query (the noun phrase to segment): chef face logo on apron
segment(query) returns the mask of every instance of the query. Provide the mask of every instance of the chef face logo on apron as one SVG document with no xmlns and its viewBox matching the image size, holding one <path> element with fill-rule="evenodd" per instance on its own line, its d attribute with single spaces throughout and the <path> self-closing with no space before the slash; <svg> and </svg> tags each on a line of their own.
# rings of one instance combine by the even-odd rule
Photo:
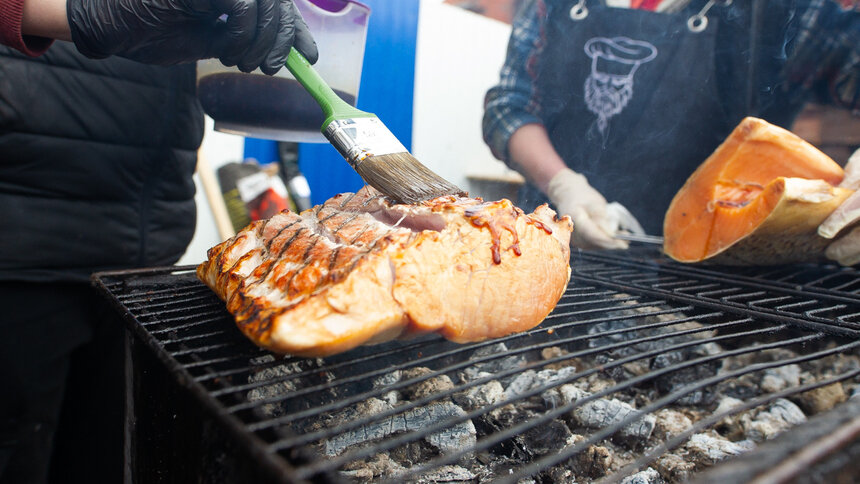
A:
<svg viewBox="0 0 860 484">
<path fill-rule="evenodd" d="M 604 133 L 608 125 L 609 119 L 623 111 L 633 95 L 633 81 L 634 75 L 639 66 L 654 59 L 658 53 L 657 48 L 648 42 L 633 40 L 626 37 L 607 38 L 603 37 L 596 37 L 588 40 L 584 47 L 584 51 L 592 60 L 590 73 L 585 82 L 585 100 L 587 108 L 598 117 L 597 125 L 600 132 Z"/>
</svg>

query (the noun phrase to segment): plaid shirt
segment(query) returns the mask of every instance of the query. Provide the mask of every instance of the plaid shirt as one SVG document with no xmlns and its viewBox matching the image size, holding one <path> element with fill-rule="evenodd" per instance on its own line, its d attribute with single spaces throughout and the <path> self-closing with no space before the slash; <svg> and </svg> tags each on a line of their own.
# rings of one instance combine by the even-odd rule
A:
<svg viewBox="0 0 860 484">
<path fill-rule="evenodd" d="M 797 87 L 811 91 L 815 85 L 826 84 L 830 103 L 847 108 L 860 115 L 860 0 L 808 0 L 802 10 L 797 38 L 790 57 L 786 62 L 783 71 L 788 81 Z M 488 91 L 485 98 L 485 112 L 483 120 L 484 140 L 496 157 L 510 164 L 507 148 L 508 141 L 512 134 L 523 125 L 533 123 L 543 124 L 540 96 L 535 87 L 536 62 L 545 41 L 541 35 L 546 14 L 545 0 L 525 0 L 514 20 L 506 60 L 500 72 L 500 82 Z"/>
</svg>

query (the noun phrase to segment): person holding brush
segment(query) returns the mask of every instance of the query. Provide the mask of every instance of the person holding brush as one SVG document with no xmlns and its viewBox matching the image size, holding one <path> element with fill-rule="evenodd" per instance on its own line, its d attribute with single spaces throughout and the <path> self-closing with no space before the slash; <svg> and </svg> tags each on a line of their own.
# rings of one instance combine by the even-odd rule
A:
<svg viewBox="0 0 860 484">
<path fill-rule="evenodd" d="M 194 60 L 215 57 L 246 72 L 258 68 L 268 75 L 280 70 L 292 45 L 314 62 L 318 55 L 314 39 L 290 0 L 221 0 L 186 2 L 155 0 L 0 0 L 0 210 L 4 228 L 0 240 L 0 483 L 85 482 L 122 482 L 123 324 L 111 318 L 87 280 L 92 272 L 102 270 L 173 264 L 183 255 L 197 225 L 193 175 L 204 126 L 203 113 L 197 98 Z"/>
<path fill-rule="evenodd" d="M 495 156 L 525 176 L 527 183 L 520 192 L 518 204 L 526 211 L 545 201 L 574 219 L 573 244 L 579 248 L 626 249 L 627 243 L 614 237 L 618 230 L 638 231 L 639 224 L 648 234 L 661 235 L 663 217 L 672 198 L 685 181 L 745 116 L 755 116 L 788 128 L 807 101 L 814 100 L 860 111 L 860 4 L 855 0 L 652 0 L 525 0 L 516 15 L 499 83 L 486 93 L 482 135 Z"/>
</svg>

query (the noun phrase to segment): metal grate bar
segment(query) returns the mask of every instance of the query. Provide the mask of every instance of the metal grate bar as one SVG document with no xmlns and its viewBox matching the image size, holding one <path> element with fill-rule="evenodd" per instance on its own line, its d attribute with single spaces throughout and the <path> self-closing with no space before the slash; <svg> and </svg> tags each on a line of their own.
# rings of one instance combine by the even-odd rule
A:
<svg viewBox="0 0 860 484">
<path fill-rule="evenodd" d="M 345 463 L 358 458 L 368 457 L 376 450 L 387 450 L 398 446 L 422 436 L 434 433 L 456 423 L 462 422 L 519 400 L 539 395 L 547 390 L 569 383 L 607 369 L 614 368 L 640 359 L 652 357 L 666 351 L 672 351 L 697 346 L 716 339 L 707 340 L 693 340 L 638 354 L 606 364 L 599 368 L 591 368 L 517 395 L 481 409 L 411 434 L 405 434 L 391 444 L 381 444 L 371 449 L 359 450 L 348 456 L 340 456 L 334 459 L 343 459 Z M 645 341 L 659 339 L 652 337 L 637 339 L 593 349 L 570 353 L 551 359 L 527 365 L 524 369 L 530 369 L 573 358 L 590 355 L 612 349 L 621 348 L 629 344 L 637 344 Z M 438 398 L 440 394 L 436 394 L 412 402 L 384 413 L 384 417 L 392 416 L 413 408 L 429 403 Z M 766 328 L 717 337 L 716 341 L 721 341 L 770 332 L 786 328 Z M 518 370 L 509 370 L 470 382 L 467 386 L 475 386 L 489 381 L 518 373 Z M 500 440 L 493 440 L 485 447 L 480 446 L 474 450 L 484 450 L 518 433 L 511 431 L 510 435 L 504 432 L 496 435 Z M 339 427 L 338 432 L 321 432 L 305 442 L 305 436 L 300 437 L 302 443 L 307 443 L 334 435 L 344 429 Z M 643 380 L 661 375 L 689 365 L 680 363 L 678 366 L 667 367 L 656 373 L 649 373 Z M 351 427 L 356 428 L 380 419 L 378 415 L 349 423 Z M 745 323 L 750 321 L 735 321 L 723 324 L 719 327 L 730 327 Z M 673 336 L 684 334 L 692 334 L 704 328 L 698 328 L 693 330 L 677 331 Z M 628 388 L 640 382 L 630 380 L 623 388 Z M 450 455 L 452 462 L 463 456 Z M 803 338 L 816 339 L 819 335 L 811 335 Z M 333 460 L 329 460 L 319 466 L 324 466 Z M 273 446 L 279 450 L 287 447 Z M 746 349 L 747 353 L 754 350 Z"/>
<path fill-rule="evenodd" d="M 701 382 L 688 385 L 638 410 L 622 420 L 593 434 L 586 440 L 562 450 L 555 454 L 530 463 L 521 470 L 503 478 L 499 482 L 517 482 L 518 479 L 564 461 L 583 451 L 590 445 L 605 440 L 624 427 L 657 409 L 662 408 L 695 390 L 704 388 L 725 379 L 723 376 L 716 376 Z M 592 394 L 571 404 L 556 408 L 537 418 L 488 437 L 478 443 L 475 450 L 486 450 L 498 443 L 511 438 L 529 428 L 562 416 L 583 405 L 597 399 L 617 392 L 624 386 L 632 386 L 635 379 L 637 384 L 656 376 L 650 373 L 624 382 L 624 385 L 617 385 Z M 732 376 L 737 376 L 768 368 L 783 366 L 792 362 L 813 359 L 819 356 L 805 356 L 788 361 L 760 364 L 732 372 Z M 416 475 L 430 468 L 459 460 L 465 455 L 448 455 L 435 460 L 419 469 L 412 468 Z M 779 348 L 787 345 L 787 341 L 764 345 L 760 348 L 747 348 L 726 352 L 737 355 L 765 349 Z M 686 367 L 716 359 L 712 355 L 684 362 Z M 792 344 L 816 339 L 821 335 L 809 335 L 793 339 Z M 549 389 L 549 386 L 541 386 L 539 394 Z M 833 354 L 833 350 L 819 353 Z M 668 373 L 667 369 L 661 369 L 662 374 Z"/>
<path fill-rule="evenodd" d="M 617 473 L 600 480 L 598 484 L 609 484 L 618 482 L 625 477 L 646 466 L 655 460 L 664 453 L 680 446 L 693 435 L 718 423 L 727 417 L 765 405 L 781 398 L 786 398 L 798 394 L 854 378 L 860 377 L 860 368 L 815 382 L 801 385 L 757 397 L 725 410 L 713 414 L 696 422 L 687 430 L 669 439 L 618 471 Z"/>
<path fill-rule="evenodd" d="M 860 337 L 860 325 L 836 321 L 825 318 L 814 318 L 804 319 L 795 314 L 757 306 L 737 304 L 727 301 L 713 301 L 699 294 L 693 295 L 644 287 L 639 287 L 612 280 L 604 280 L 583 274 L 577 273 L 573 276 L 576 280 L 583 280 L 592 284 L 602 284 L 615 289 L 621 292 L 638 293 L 658 298 L 663 298 L 715 309 L 725 310 L 777 322 L 786 322 L 815 331 L 822 331 L 827 333 L 841 336 Z"/>
<path fill-rule="evenodd" d="M 158 290 L 146 293 L 146 295 L 129 295 L 125 297 L 119 297 L 118 299 L 127 305 L 145 305 L 149 306 L 155 304 L 165 301 L 169 303 L 175 303 L 176 296 L 182 296 L 185 301 L 199 301 L 210 300 L 212 297 L 212 293 L 207 287 L 198 285 L 189 285 L 184 287 L 179 288 Z"/>
<path fill-rule="evenodd" d="M 229 356 L 206 359 L 200 359 L 191 363 L 187 363 L 183 366 L 188 369 L 199 369 L 199 367 L 212 366 L 225 363 L 241 361 L 243 365 L 248 359 L 263 355 L 271 354 L 260 348 L 255 347 L 253 351 L 247 352 L 238 351 L 233 353 Z M 212 373 L 208 373 L 198 378 L 205 380 Z M 217 379 L 217 376 L 212 377 Z"/>
<path fill-rule="evenodd" d="M 631 254 L 607 252 L 597 253 L 581 253 L 580 258 L 592 264 L 602 261 L 614 265 L 619 264 L 625 266 L 634 264 L 652 271 L 656 270 L 666 274 L 678 274 L 684 277 L 703 277 L 715 280 L 721 280 L 730 284 L 749 284 L 766 288 L 776 288 L 806 294 L 812 294 L 829 297 L 845 297 L 857 302 L 860 297 L 860 273 L 856 269 L 837 266 L 803 265 L 782 266 L 773 268 L 761 267 L 752 268 L 736 267 L 722 267 L 711 265 L 685 265 L 664 259 L 655 258 L 654 252 L 646 252 L 645 256 L 636 257 L 631 250 Z M 827 281 L 843 278 L 847 281 L 843 284 L 825 285 Z M 821 274 L 812 280 L 812 274 Z M 845 290 L 852 286 L 856 286 L 854 290 Z"/>
<path fill-rule="evenodd" d="M 531 463 L 522 470 L 519 477 L 531 474 L 542 467 L 557 464 L 583 451 L 587 446 L 606 439 L 622 428 L 649 413 L 666 406 L 695 390 L 701 389 L 719 382 L 719 380 L 725 379 L 725 375 L 720 375 L 687 385 L 678 390 L 667 395 L 638 410 L 614 425 L 597 432 L 584 441 L 562 451 L 555 455 L 546 457 Z M 755 364 L 745 368 L 728 373 L 732 378 L 771 368 L 800 363 L 851 350 L 860 347 L 860 340 L 835 348 L 776 362 Z M 807 342 L 815 339 L 816 335 L 810 335 L 794 339 L 794 343 Z M 511 483 L 516 482 L 517 473 L 508 478 L 503 478 L 500 483 L 507 482 Z M 781 342 L 764 346 L 780 347 Z M 747 352 L 751 349 L 743 349 L 735 352 Z"/>
<path fill-rule="evenodd" d="M 162 341 L 165 346 L 172 345 L 180 345 L 196 341 L 204 340 L 204 342 L 216 337 L 225 336 L 229 335 L 228 329 L 221 330 L 218 330 L 181 337 L 166 339 Z"/>
<path fill-rule="evenodd" d="M 222 350 L 243 345 L 244 342 L 231 341 L 227 343 L 206 345 L 195 348 L 186 348 L 174 351 L 168 351 L 167 353 L 172 357 L 177 357 L 187 355 L 203 353 L 218 350 Z"/>
<path fill-rule="evenodd" d="M 426 346 L 427 342 L 419 342 L 401 346 L 370 355 L 361 357 L 338 363 L 316 367 L 313 371 L 318 372 L 323 372 L 332 371 L 348 366 L 359 365 L 366 362 L 398 355 L 406 355 L 411 351 Z M 244 366 L 222 371 L 214 371 L 205 375 L 200 376 L 197 381 L 204 382 L 208 380 L 222 378 L 238 374 L 244 373 L 252 369 L 256 370 L 260 369 L 271 368 L 292 362 L 305 361 L 302 357 L 289 360 L 275 360 L 249 368 Z M 297 377 L 305 375 L 301 373 L 297 373 L 286 377 L 267 380 L 268 383 L 274 383 L 286 381 L 292 377 Z M 219 392 L 212 392 L 212 396 L 217 396 L 226 391 L 226 389 Z M 235 391 L 239 387 L 232 387 Z"/>
<path fill-rule="evenodd" d="M 771 348 L 777 348 L 819 339 L 822 335 L 808 335 L 802 337 L 752 348 L 745 348 L 716 355 L 706 356 L 687 361 L 642 375 L 625 381 L 621 384 L 593 394 L 574 403 L 551 410 L 534 420 L 515 426 L 482 439 L 475 447 L 467 452 L 453 453 L 427 464 L 434 467 L 458 461 L 473 451 L 482 451 L 511 438 L 534 426 L 545 423 L 571 411 L 579 406 L 604 396 L 680 369 L 715 360 L 731 355 L 738 355 Z M 298 470 L 300 476 L 307 479 L 315 474 L 338 468 L 351 461 L 371 456 L 380 450 L 388 450 L 398 447 L 423 436 L 443 430 L 455 423 L 459 423 L 518 400 L 539 395 L 546 391 L 600 371 L 598 368 L 592 368 L 527 391 L 512 399 L 507 399 L 475 412 L 448 420 L 413 433 L 408 433 L 375 446 L 369 449 L 361 449 L 347 453 L 325 461 L 319 461 Z M 647 357 L 655 356 L 663 352 L 704 344 L 709 341 L 695 340 L 689 342 L 670 346 L 654 351 L 641 353 L 609 363 L 603 368 L 612 368 Z M 773 331 L 769 329 L 756 330 L 710 339 L 720 341 L 741 336 L 751 336 Z M 567 358 L 596 353 L 592 350 L 587 352 L 567 354 Z M 610 435 L 624 426 L 613 425 L 608 429 L 613 429 Z M 413 468 L 416 474 L 427 469 Z M 599 349 L 604 351 L 609 346 Z"/>
<path fill-rule="evenodd" d="M 323 359 L 278 358 L 248 342 L 236 327 L 220 300 L 195 278 L 192 267 L 105 273 L 96 278 L 97 284 L 122 313 L 137 336 L 144 340 L 182 385 L 190 389 L 236 437 L 273 468 L 286 469 L 291 479 L 311 479 L 385 452 L 404 449 L 454 425 L 482 418 L 506 405 L 520 402 L 530 409 L 526 420 L 482 431 L 469 447 L 440 455 L 407 469 L 398 482 L 461 461 L 473 453 L 486 451 L 607 395 L 627 394 L 645 398 L 627 418 L 584 435 L 584 439 L 555 453 L 531 456 L 502 481 L 511 483 L 568 460 L 589 446 L 606 440 L 625 426 L 704 388 L 715 388 L 757 372 L 859 351 L 860 339 L 860 287 L 856 271 L 823 266 L 781 267 L 761 269 L 685 266 L 634 248 L 625 252 L 579 253 L 574 256 L 571 282 L 554 310 L 538 328 L 494 340 L 459 346 L 438 337 L 383 345 Z M 329 440 L 421 410 L 425 405 L 452 400 L 456 394 L 493 382 L 509 381 L 523 372 L 559 368 L 579 358 L 587 364 L 522 392 L 507 393 L 493 403 L 469 409 L 415 428 L 384 435 L 366 445 L 349 445 L 337 454 L 297 461 L 293 457 Z M 731 369 L 675 386 L 658 394 L 658 380 L 704 365 L 715 364 L 767 350 L 781 350 L 776 359 Z M 369 399 L 385 399 L 388 392 L 400 391 L 445 376 L 449 385 L 392 405 L 379 412 L 352 416 L 345 420 L 325 420 Z M 697 431 L 718 423 L 713 415 L 691 425 L 685 436 L 650 445 L 625 470 L 610 477 L 612 483 L 683 443 Z M 840 374 L 746 400 L 738 412 L 824 385 L 857 378 L 860 370 L 846 365 Z M 583 384 L 593 375 L 600 384 L 585 397 L 557 407 L 532 407 L 544 392 L 572 383 Z M 379 386 L 376 381 L 395 369 L 419 370 Z M 461 371 L 481 371 L 490 364 L 492 373 L 460 378 Z M 676 351 L 681 361 L 669 359 L 653 367 L 656 358 Z M 517 366 L 496 364 L 516 356 Z"/>
<path fill-rule="evenodd" d="M 117 294 L 110 290 L 124 290 L 126 285 L 121 282 L 111 283 L 110 278 L 133 278 L 145 275 L 167 274 L 188 269 L 187 267 L 170 267 L 139 270 L 130 270 L 105 273 L 97 273 L 92 276 L 92 282 L 109 300 L 129 323 L 132 333 L 139 337 L 154 353 L 157 358 L 176 376 L 177 383 L 190 389 L 208 411 L 219 419 L 222 424 L 251 455 L 257 457 L 261 468 L 265 468 L 282 476 L 290 482 L 302 482 L 295 476 L 293 467 L 283 459 L 262 451 L 263 443 L 254 435 L 243 430 L 241 422 L 231 415 L 224 413 L 214 399 L 206 398 L 204 390 L 192 383 L 187 372 L 181 364 L 167 354 L 154 336 L 148 333 L 129 308 L 121 304 L 119 298 L 123 293 Z"/>
<path fill-rule="evenodd" d="M 411 345 L 332 365 L 318 367 L 308 371 L 270 379 L 264 381 L 235 386 L 211 392 L 211 395 L 216 396 L 243 391 L 301 378 L 310 373 L 331 371 L 347 366 L 351 366 L 375 359 L 379 359 L 400 353 L 407 353 L 413 349 L 423 347 L 427 343 L 417 343 Z M 490 342 L 465 347 L 460 349 L 442 353 L 433 357 L 413 362 L 411 366 L 436 360 L 480 347 L 496 344 L 500 340 L 494 340 Z M 684 322 L 699 321 L 721 314 L 712 313 L 707 315 L 693 316 L 674 320 L 670 322 L 631 328 L 626 331 L 677 324 Z M 357 381 L 366 380 L 385 374 L 388 370 L 381 370 L 338 381 L 338 385 L 343 385 Z M 228 371 L 212 373 L 198 379 L 200 381 L 228 376 L 249 371 L 248 367 Z M 644 313 L 635 317 L 647 317 L 675 313 L 691 309 L 691 307 L 685 307 Z M 289 398 L 294 398 L 309 393 L 332 389 L 330 385 L 301 389 L 299 394 L 293 393 Z M 283 365 L 285 361 L 273 361 L 254 369 Z M 267 400 L 254 402 L 258 405 L 274 403 L 282 399 L 278 397 Z M 606 319 L 598 319 L 576 323 L 580 325 L 587 323 L 606 321 Z M 511 353 L 480 359 L 486 361 L 503 357 Z M 539 333 L 546 330 L 538 329 L 522 333 L 527 335 Z M 253 406 L 236 406 L 234 410 L 250 408 Z M 615 334 L 615 332 L 606 332 L 596 336 Z M 564 328 L 571 325 L 558 325 L 555 329 Z M 559 344 L 558 340 L 550 344 Z M 448 367 L 448 371 L 455 369 Z M 525 351 L 516 351 L 520 353 Z M 470 360 L 474 362 L 479 360 Z"/>
<path fill-rule="evenodd" d="M 705 331 L 709 331 L 715 328 L 732 327 L 748 322 L 748 319 L 716 324 L 710 327 L 678 331 L 668 335 L 664 334 L 629 340 L 624 343 L 619 343 L 577 353 L 571 353 L 539 362 L 530 363 L 517 370 L 507 370 L 496 373 L 484 381 L 482 378 L 459 386 L 454 389 L 436 394 L 427 403 L 435 399 L 446 397 L 461 390 L 471 388 L 496 378 L 503 378 L 520 372 L 529 369 L 537 368 L 579 356 L 584 356 L 611 349 L 623 347 L 627 344 L 635 344 Z M 502 355 L 498 354 L 486 357 L 470 359 L 468 363 L 446 368 L 420 377 L 416 377 L 400 383 L 388 386 L 383 390 L 379 390 L 362 394 L 358 402 L 394 389 L 403 388 L 458 369 L 516 354 L 524 353 L 559 343 L 553 342 L 512 350 Z M 348 430 L 416 407 L 420 405 L 417 399 L 406 406 L 397 407 L 398 411 L 389 415 L 380 413 L 365 421 L 355 421 L 346 426 L 338 428 L 341 430 Z M 632 328 L 628 328 L 602 333 L 598 336 L 620 334 L 645 328 L 653 329 L 675 324 L 676 322 L 658 323 Z M 587 340 L 586 335 L 562 341 L 564 343 Z M 307 442 L 301 440 L 292 442 L 309 443 L 319 438 L 307 436 Z M 330 436 L 328 432 L 318 434 L 323 438 Z M 283 442 L 272 447 L 280 450 L 287 447 L 279 447 Z M 705 343 L 699 342 L 685 346 L 694 346 Z M 282 419 L 278 419 L 277 423 L 287 423 Z M 313 416 L 312 413 L 306 416 Z M 325 413 L 321 411 L 315 413 Z"/>
<path fill-rule="evenodd" d="M 339 410 L 372 397 L 378 396 L 388 391 L 403 388 L 441 374 L 451 373 L 459 369 L 517 354 L 527 353 L 554 345 L 583 341 L 594 338 L 634 331 L 642 329 L 663 327 L 678 324 L 674 321 L 668 321 L 604 332 L 597 335 L 583 335 L 510 350 L 504 354 L 496 354 L 470 359 L 435 371 L 430 374 L 397 383 L 386 387 L 339 400 L 331 404 L 272 420 L 250 425 L 249 428 L 254 431 L 278 424 L 285 424 L 303 418 Z M 698 332 L 709 331 L 713 327 L 705 327 L 689 330 L 651 336 L 627 341 L 618 345 L 605 346 L 583 354 L 591 354 L 608 349 L 649 341 Z M 584 326 L 595 323 L 613 321 L 614 317 L 607 317 L 554 326 L 555 331 L 563 327 Z M 232 412 L 279 401 L 280 398 L 262 400 L 227 408 Z M 360 381 L 385 374 L 389 370 L 378 370 L 356 377 Z M 440 354 L 410 363 L 409 367 L 416 366 L 441 358 Z M 332 389 L 335 385 L 330 383 L 309 389 L 315 392 Z M 545 332 L 545 329 L 536 329 L 509 338 L 526 336 L 539 332 Z M 653 314 L 642 313 L 630 317 L 643 318 Z M 515 374 L 527 368 L 512 370 L 510 374 Z M 297 397 L 305 394 L 298 391 L 291 394 Z M 508 376 L 503 372 L 498 372 L 496 376 Z M 484 343 L 483 345 L 496 343 L 500 340 L 493 340 L 493 343 Z"/>
<path fill-rule="evenodd" d="M 200 310 L 211 311 L 212 307 L 211 303 L 202 303 L 204 304 L 191 305 L 170 309 L 147 309 L 142 315 L 151 320 L 149 321 L 142 321 L 142 325 L 152 325 L 169 323 L 174 318 L 177 320 L 187 320 L 189 312 L 194 312 Z"/>
<path fill-rule="evenodd" d="M 173 333 L 179 331 L 197 328 L 198 327 L 222 322 L 224 319 L 224 315 L 223 311 L 210 311 L 214 315 L 208 318 L 204 313 L 203 318 L 196 317 L 194 321 L 188 321 L 181 318 L 177 318 L 179 324 L 161 329 L 153 329 L 148 332 L 153 335 L 160 335 Z M 209 311 L 206 312 L 208 315 Z"/>
</svg>

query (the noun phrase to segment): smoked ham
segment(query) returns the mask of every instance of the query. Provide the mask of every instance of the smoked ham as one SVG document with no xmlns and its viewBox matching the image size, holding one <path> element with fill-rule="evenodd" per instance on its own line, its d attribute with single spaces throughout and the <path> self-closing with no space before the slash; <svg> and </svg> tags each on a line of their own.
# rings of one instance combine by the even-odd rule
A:
<svg viewBox="0 0 860 484">
<path fill-rule="evenodd" d="M 839 187 L 844 175 L 841 167 L 821 151 L 789 131 L 756 118 L 748 117 L 743 120 L 730 135 L 689 178 L 673 199 L 664 219 L 664 252 L 680 262 L 709 262 L 733 265 L 768 265 L 812 261 L 822 258 L 830 240 L 819 235 L 818 226 L 854 192 L 850 189 Z"/>
<path fill-rule="evenodd" d="M 208 259 L 197 268 L 198 277 L 223 299 L 241 331 L 256 344 L 275 352 L 306 356 L 326 356 L 356 347 L 434 331 L 455 342 L 475 342 L 529 329 L 541 323 L 562 296 L 570 276 L 569 246 L 572 224 L 569 217 L 556 218 L 556 213 L 544 204 L 528 215 L 507 201 L 485 202 L 479 199 L 448 196 L 413 205 L 393 204 L 367 187 L 354 194 L 341 194 L 301 214 L 284 211 L 267 220 L 254 222 L 233 237 L 207 251 Z"/>
</svg>

